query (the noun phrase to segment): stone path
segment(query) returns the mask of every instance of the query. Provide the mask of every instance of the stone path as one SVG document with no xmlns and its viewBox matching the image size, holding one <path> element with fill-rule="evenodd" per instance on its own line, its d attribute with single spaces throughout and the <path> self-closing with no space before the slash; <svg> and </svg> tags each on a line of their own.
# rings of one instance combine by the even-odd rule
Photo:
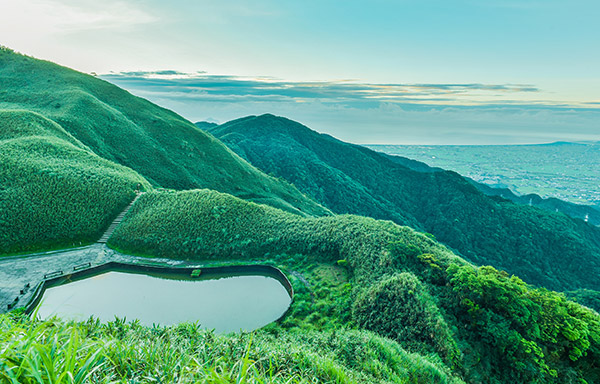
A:
<svg viewBox="0 0 600 384">
<path fill-rule="evenodd" d="M 189 263 L 175 260 L 137 257 L 119 253 L 107 247 L 105 243 L 134 203 L 141 194 L 140 192 L 136 197 L 113 222 L 98 242 L 93 245 L 59 251 L 44 252 L 20 256 L 0 257 L 0 313 L 6 312 L 12 307 L 16 308 L 25 306 L 31 298 L 37 286 L 42 280 L 62 274 L 69 274 L 75 270 L 84 269 L 112 261 L 147 264 L 152 263 L 175 266 L 180 265 L 189 265 Z"/>
<path fill-rule="evenodd" d="M 135 198 L 131 202 L 114 220 L 107 229 L 102 236 L 97 242 L 105 244 L 108 240 L 114 231 L 120 224 L 125 216 L 129 211 L 134 204 L 143 193 L 144 192 L 138 192 Z"/>
<path fill-rule="evenodd" d="M 19 298 L 15 307 L 25 306 L 29 301 L 36 287 L 47 275 L 60 270 L 65 274 L 73 272 L 75 267 L 85 268 L 102 264 L 111 261 L 117 261 L 127 263 L 155 264 L 175 266 L 190 266 L 189 262 L 167 259 L 137 257 L 116 252 L 103 244 L 96 243 L 92 245 L 75 249 L 24 256 L 5 258 L 0 258 L 0 313 L 8 312 L 8 305 L 14 302 L 15 298 Z M 28 283 L 30 288 L 24 288 Z"/>
</svg>

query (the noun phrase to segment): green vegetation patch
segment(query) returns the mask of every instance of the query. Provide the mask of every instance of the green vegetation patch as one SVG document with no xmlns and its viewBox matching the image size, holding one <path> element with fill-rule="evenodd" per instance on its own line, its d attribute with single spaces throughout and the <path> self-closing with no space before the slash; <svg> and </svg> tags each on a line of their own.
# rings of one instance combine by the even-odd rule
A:
<svg viewBox="0 0 600 384">
<path fill-rule="evenodd" d="M 320 382 L 343 383 L 404 383 L 408 384 L 457 383 L 463 382 L 450 376 L 427 358 L 406 352 L 395 343 L 364 331 L 341 330 L 329 332 L 295 332 L 259 331 L 252 334 L 230 335 L 216 335 L 210 331 L 201 330 L 198 324 L 183 324 L 168 328 L 147 328 L 117 319 L 104 325 L 92 320 L 85 323 L 67 323 L 54 319 L 46 321 L 31 321 L 24 318 L 1 315 L 0 320 L 0 381 L 10 383 L 32 383 L 143 382 L 182 383 L 200 382 L 215 383 L 309 383 Z"/>
<path fill-rule="evenodd" d="M 387 277 L 363 290 L 354 303 L 353 316 L 358 325 L 362 328 L 375 331 L 382 335 L 398 341 L 403 345 L 410 345 L 410 350 L 420 350 L 425 353 L 436 352 L 448 362 L 457 359 L 460 353 L 450 330 L 439 309 L 430 295 L 427 288 L 413 273 L 403 272 Z"/>
<path fill-rule="evenodd" d="M 596 312 L 567 300 L 564 295 L 542 289 L 534 289 L 519 279 L 490 267 L 475 267 L 456 256 L 428 236 L 389 222 L 347 215 L 321 218 L 304 218 L 265 206 L 253 204 L 213 191 L 197 191 L 148 193 L 142 197 L 110 240 L 112 245 L 133 252 L 206 261 L 225 260 L 274 262 L 288 273 L 296 294 L 293 305 L 279 325 L 288 332 L 317 330 L 322 332 L 347 327 L 367 328 L 382 336 L 389 337 L 405 350 L 427 356 L 447 372 L 452 372 L 468 382 L 505 383 L 591 383 L 600 381 L 600 318 Z"/>
<path fill-rule="evenodd" d="M 112 220 L 135 196 L 134 191 L 138 184 L 148 186 L 147 182 L 133 171 L 96 156 L 56 124 L 35 113 L 23 111 L 0 111 L 0 218 L 0 253 L 5 254 L 75 245 L 96 241 Z"/>
</svg>

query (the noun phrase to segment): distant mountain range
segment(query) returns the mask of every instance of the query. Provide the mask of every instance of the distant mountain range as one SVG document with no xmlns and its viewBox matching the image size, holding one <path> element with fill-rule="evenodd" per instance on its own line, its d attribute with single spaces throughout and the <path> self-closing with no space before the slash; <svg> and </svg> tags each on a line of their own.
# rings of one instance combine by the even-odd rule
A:
<svg viewBox="0 0 600 384">
<path fill-rule="evenodd" d="M 492 196 L 497 196 L 514 202 L 523 205 L 529 205 L 541 208 L 549 211 L 560 212 L 564 213 L 572 217 L 584 220 L 596 226 L 600 226 L 600 210 L 594 206 L 570 203 L 556 198 L 543 198 L 536 194 L 517 195 L 507 188 L 494 188 L 482 183 L 472 181 L 475 186 L 481 191 L 487 195 Z"/>
<path fill-rule="evenodd" d="M 507 188 L 493 187 L 466 177 L 475 187 L 483 193 L 489 196 L 495 196 L 506 199 L 518 204 L 534 206 L 548 211 L 564 213 L 574 218 L 578 218 L 597 226 L 600 225 L 600 210 L 594 206 L 572 203 L 555 198 L 543 198 L 536 194 L 518 195 Z M 401 156 L 383 154 L 396 163 L 419 172 L 442 172 L 446 170 L 436 167 L 431 167 L 422 162 L 405 158 Z"/>
<path fill-rule="evenodd" d="M 397 155 L 421 161 L 431 166 L 455 171 L 476 181 L 495 188 L 508 188 L 517 195 L 527 195 L 536 194 L 544 198 L 554 198 L 573 203 L 593 206 L 600 211 L 600 188 L 598 182 L 600 178 L 600 146 L 598 142 L 554 142 L 556 143 L 529 145 L 364 145 L 369 148 L 391 155 Z M 589 213 L 572 206 L 563 208 L 559 205 L 553 203 L 548 206 L 578 217 L 583 218 Z M 531 196 L 534 204 L 538 198 Z"/>
<path fill-rule="evenodd" d="M 477 264 L 490 264 L 518 275 L 531 283 L 558 290 L 569 290 L 581 288 L 600 289 L 600 228 L 563 214 L 514 203 L 502 198 L 488 196 L 479 190 L 484 188 L 453 172 L 433 169 L 422 163 L 403 158 L 382 154 L 361 146 L 345 143 L 327 135 L 315 132 L 297 122 L 267 114 L 247 117 L 209 128 L 210 132 L 221 140 L 242 157 L 265 172 L 285 179 L 302 191 L 338 214 L 350 213 L 388 220 L 432 233 L 436 238 Z"/>
</svg>

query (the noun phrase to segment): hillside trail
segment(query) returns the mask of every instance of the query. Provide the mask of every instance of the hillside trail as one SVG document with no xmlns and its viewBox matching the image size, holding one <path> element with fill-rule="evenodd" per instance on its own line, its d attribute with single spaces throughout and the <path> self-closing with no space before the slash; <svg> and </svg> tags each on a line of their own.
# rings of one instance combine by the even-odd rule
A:
<svg viewBox="0 0 600 384">
<path fill-rule="evenodd" d="M 138 192 L 135 197 L 128 206 L 125 207 L 123 211 L 119 214 L 109 226 L 104 233 L 97 242 L 101 244 L 107 244 L 106 243 L 115 230 L 120 224 L 125 216 L 129 211 L 138 199 L 144 192 Z"/>
<path fill-rule="evenodd" d="M 4 257 L 0 258 L 0 314 L 16 306 L 22 306 L 30 300 L 38 283 L 44 280 L 50 275 L 60 275 L 84 268 L 105 263 L 109 261 L 120 261 L 128 263 L 137 262 L 138 258 L 128 255 L 120 254 L 108 248 L 106 242 L 143 192 L 138 192 L 131 202 L 113 221 L 96 243 L 80 247 L 27 254 Z"/>
</svg>

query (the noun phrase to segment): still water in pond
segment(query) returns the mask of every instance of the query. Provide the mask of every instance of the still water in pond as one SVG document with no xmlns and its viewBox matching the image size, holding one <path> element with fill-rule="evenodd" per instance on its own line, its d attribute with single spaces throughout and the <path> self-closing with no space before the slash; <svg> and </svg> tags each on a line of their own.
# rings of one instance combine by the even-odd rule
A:
<svg viewBox="0 0 600 384">
<path fill-rule="evenodd" d="M 96 276 L 47 289 L 38 308 L 38 316 L 45 319 L 55 315 L 64 319 L 85 320 L 92 316 L 104 322 L 114 320 L 115 316 L 129 320 L 139 319 L 141 324 L 148 325 L 159 324 L 165 326 L 186 322 L 198 322 L 203 328 L 212 329 L 220 333 L 257 329 L 279 318 L 287 310 L 292 300 L 280 281 L 272 277 L 254 275 L 248 276 L 236 276 L 217 279 L 191 280 L 166 279 L 147 275 L 119 272 L 108 272 Z"/>
</svg>

